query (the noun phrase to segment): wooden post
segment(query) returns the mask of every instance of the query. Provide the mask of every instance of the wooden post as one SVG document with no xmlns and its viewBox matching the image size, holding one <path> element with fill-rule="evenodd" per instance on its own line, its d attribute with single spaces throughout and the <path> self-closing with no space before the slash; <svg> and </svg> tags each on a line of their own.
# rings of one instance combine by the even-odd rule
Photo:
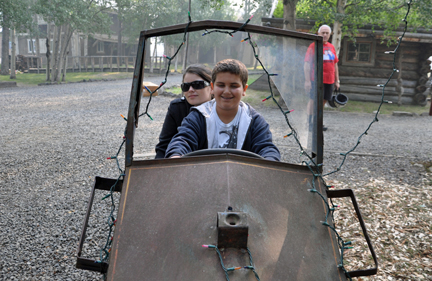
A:
<svg viewBox="0 0 432 281">
<path fill-rule="evenodd" d="M 396 56 L 397 56 L 397 69 L 399 70 L 397 79 L 397 83 L 396 90 L 398 94 L 398 106 L 401 106 L 402 104 L 402 97 L 404 93 L 404 88 L 402 84 L 403 83 L 402 76 L 402 66 L 403 52 L 403 48 L 400 48 L 403 46 L 399 46 L 399 49 Z"/>
<path fill-rule="evenodd" d="M 112 72 L 112 55 L 110 58 L 110 72 Z"/>
<path fill-rule="evenodd" d="M 99 63 L 100 71 L 103 72 L 103 57 L 99 57 Z"/>
<path fill-rule="evenodd" d="M 92 57 L 91 60 L 92 68 L 92 72 L 95 72 L 94 65 L 94 57 Z"/>
<path fill-rule="evenodd" d="M 128 72 L 128 62 L 129 58 L 128 55 L 125 59 L 126 69 L 127 74 Z"/>
<path fill-rule="evenodd" d="M 81 72 L 81 62 L 82 58 L 80 55 L 78 65 L 79 69 L 80 74 Z"/>
</svg>

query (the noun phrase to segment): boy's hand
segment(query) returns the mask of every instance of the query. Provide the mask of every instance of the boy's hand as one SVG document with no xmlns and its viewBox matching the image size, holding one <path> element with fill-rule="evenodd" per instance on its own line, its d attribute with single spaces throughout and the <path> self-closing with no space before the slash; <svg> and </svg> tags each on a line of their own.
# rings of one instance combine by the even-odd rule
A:
<svg viewBox="0 0 432 281">
<path fill-rule="evenodd" d="M 178 155 L 174 155 L 169 158 L 180 158 L 182 156 Z"/>
</svg>

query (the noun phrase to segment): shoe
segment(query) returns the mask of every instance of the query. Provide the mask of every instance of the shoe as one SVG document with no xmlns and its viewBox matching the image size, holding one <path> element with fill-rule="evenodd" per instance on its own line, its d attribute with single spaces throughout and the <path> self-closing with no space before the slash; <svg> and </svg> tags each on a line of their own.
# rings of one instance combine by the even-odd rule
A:
<svg viewBox="0 0 432 281">
<path fill-rule="evenodd" d="M 327 131 L 328 128 L 327 127 L 323 125 L 322 130 L 323 131 Z"/>
</svg>

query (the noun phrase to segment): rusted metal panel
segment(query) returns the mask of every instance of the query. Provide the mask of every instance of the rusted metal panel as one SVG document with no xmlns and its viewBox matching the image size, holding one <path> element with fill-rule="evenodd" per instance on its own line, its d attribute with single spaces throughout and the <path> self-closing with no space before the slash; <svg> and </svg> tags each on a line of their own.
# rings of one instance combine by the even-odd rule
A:
<svg viewBox="0 0 432 281">
<path fill-rule="evenodd" d="M 249 230 L 248 247 L 252 254 L 256 270 L 262 280 L 346 280 L 345 275 L 336 267 L 339 254 L 336 241 L 329 229 L 320 223 L 325 217 L 325 207 L 319 195 L 308 191 L 313 178 L 309 170 L 303 166 L 233 155 L 202 156 L 186 158 L 140 161 L 127 168 L 111 254 L 108 275 L 109 280 L 225 280 L 225 274 L 221 267 L 219 257 L 213 249 L 202 248 L 202 244 L 217 245 L 217 213 L 232 207 L 232 211 L 246 213 Z M 244 266 L 249 265 L 249 256 L 244 249 L 229 248 L 220 252 L 226 267 Z M 257 280 L 250 270 L 242 269 L 228 273 L 231 280 Z M 326 195 L 323 184 L 317 183 L 317 190 Z"/>
</svg>

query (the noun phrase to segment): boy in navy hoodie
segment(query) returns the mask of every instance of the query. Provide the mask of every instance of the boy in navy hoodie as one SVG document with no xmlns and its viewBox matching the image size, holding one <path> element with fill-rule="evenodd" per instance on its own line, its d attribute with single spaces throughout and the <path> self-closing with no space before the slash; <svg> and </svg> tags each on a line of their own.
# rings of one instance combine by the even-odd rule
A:
<svg viewBox="0 0 432 281">
<path fill-rule="evenodd" d="M 212 81 L 211 86 L 214 99 L 199 106 L 192 108 L 190 114 L 183 120 L 182 125 L 178 128 L 178 132 L 172 139 L 167 149 L 165 157 L 170 158 L 179 157 L 196 150 L 211 148 L 230 148 L 250 151 L 270 160 L 280 161 L 280 153 L 276 146 L 272 143 L 272 135 L 269 129 L 269 125 L 259 113 L 249 105 L 241 101 L 247 88 L 248 72 L 246 67 L 242 62 L 232 59 L 227 59 L 217 63 L 212 72 Z"/>
</svg>

